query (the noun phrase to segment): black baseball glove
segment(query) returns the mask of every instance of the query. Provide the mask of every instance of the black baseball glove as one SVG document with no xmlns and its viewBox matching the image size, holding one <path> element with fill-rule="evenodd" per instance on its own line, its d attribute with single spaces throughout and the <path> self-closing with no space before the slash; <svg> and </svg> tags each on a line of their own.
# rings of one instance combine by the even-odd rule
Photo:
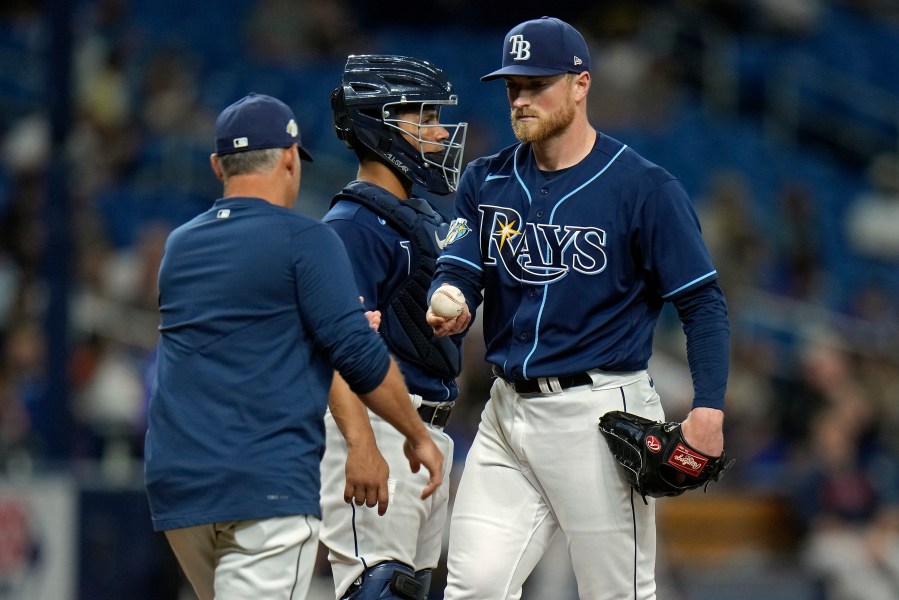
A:
<svg viewBox="0 0 899 600">
<path fill-rule="evenodd" d="M 646 504 L 646 496 L 656 497 L 675 496 L 718 480 L 734 463 L 724 453 L 719 457 L 711 457 L 692 448 L 683 438 L 680 423 L 655 421 L 621 411 L 610 411 L 599 419 L 599 426 L 626 480 L 642 497 Z"/>
</svg>

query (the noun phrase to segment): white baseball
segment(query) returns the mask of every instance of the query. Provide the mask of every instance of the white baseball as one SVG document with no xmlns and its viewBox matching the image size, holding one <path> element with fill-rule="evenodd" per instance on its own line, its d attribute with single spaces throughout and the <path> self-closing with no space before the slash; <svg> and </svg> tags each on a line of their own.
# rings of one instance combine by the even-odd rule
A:
<svg viewBox="0 0 899 600">
<path fill-rule="evenodd" d="M 457 288 L 450 285 L 444 285 L 437 289 L 432 296 L 431 303 L 431 309 L 435 315 L 445 318 L 453 318 L 459 316 L 462 312 L 466 302 L 463 293 Z"/>
</svg>

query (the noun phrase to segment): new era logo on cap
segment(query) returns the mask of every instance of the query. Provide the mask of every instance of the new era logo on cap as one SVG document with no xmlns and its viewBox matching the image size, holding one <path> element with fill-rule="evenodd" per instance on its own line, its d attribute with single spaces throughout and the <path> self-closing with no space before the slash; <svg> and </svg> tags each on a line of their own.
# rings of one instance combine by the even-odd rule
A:
<svg viewBox="0 0 899 600">
<path fill-rule="evenodd" d="M 590 70 L 590 55 L 584 38 L 575 28 L 561 20 L 551 17 L 543 17 L 522 23 L 510 30 L 505 39 L 502 64 L 501 68 L 482 77 L 483 82 L 509 75 L 532 76 L 546 76 L 557 75 L 569 72 L 578 73 Z"/>
</svg>

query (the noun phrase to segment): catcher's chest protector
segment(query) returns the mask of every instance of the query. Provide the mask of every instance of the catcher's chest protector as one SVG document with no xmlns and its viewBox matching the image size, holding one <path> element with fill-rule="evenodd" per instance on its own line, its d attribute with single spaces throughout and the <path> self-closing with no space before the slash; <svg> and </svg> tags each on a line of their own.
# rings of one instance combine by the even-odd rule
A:
<svg viewBox="0 0 899 600">
<path fill-rule="evenodd" d="M 410 241 L 411 266 L 409 274 L 403 282 L 392 291 L 382 304 L 387 307 L 382 316 L 381 333 L 392 353 L 401 358 L 418 364 L 437 376 L 448 379 L 457 377 L 461 368 L 461 357 L 457 345 L 448 338 L 435 336 L 425 317 L 428 308 L 427 295 L 437 264 L 439 252 L 431 238 L 436 228 L 427 216 L 391 198 L 382 197 L 373 187 L 357 181 L 349 185 L 333 200 L 332 205 L 343 198 L 361 204 L 382 218 L 395 230 Z"/>
</svg>

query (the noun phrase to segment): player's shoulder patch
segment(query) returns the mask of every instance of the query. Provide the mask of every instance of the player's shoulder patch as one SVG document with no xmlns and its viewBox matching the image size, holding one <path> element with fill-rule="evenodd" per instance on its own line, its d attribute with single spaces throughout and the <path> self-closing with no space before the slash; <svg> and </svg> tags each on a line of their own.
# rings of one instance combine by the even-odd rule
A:
<svg viewBox="0 0 899 600">
<path fill-rule="evenodd" d="M 463 238 L 471 232 L 471 230 L 467 223 L 467 220 L 463 218 L 456 218 L 451 222 L 446 236 L 441 245 L 442 249 Z"/>
</svg>

